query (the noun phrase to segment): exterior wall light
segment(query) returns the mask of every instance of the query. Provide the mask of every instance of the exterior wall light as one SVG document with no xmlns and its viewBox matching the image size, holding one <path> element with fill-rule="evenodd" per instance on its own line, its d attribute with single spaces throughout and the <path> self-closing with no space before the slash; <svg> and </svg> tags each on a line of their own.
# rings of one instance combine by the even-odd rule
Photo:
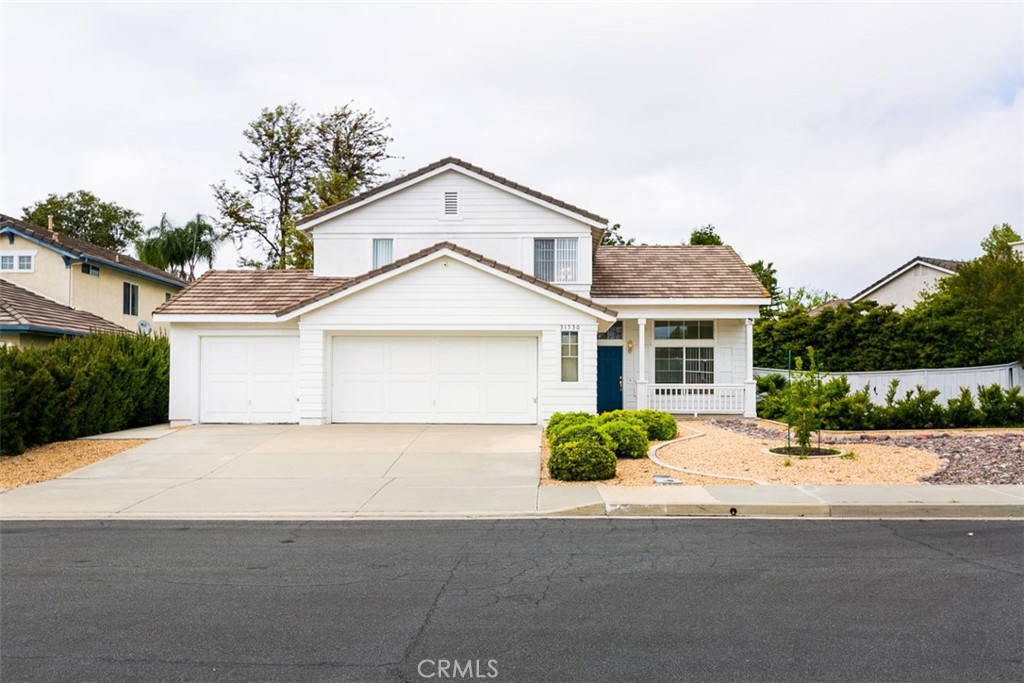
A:
<svg viewBox="0 0 1024 683">
<path fill-rule="evenodd" d="M 634 343 L 632 340 L 628 340 L 626 344 L 626 346 L 627 352 L 632 353 L 634 347 Z"/>
</svg>

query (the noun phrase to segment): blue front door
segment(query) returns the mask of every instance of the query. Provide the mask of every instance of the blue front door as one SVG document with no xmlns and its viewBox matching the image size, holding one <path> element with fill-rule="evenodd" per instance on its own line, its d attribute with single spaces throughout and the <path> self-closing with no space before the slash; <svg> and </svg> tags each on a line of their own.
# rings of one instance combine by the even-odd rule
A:
<svg viewBox="0 0 1024 683">
<path fill-rule="evenodd" d="M 622 346 L 598 346 L 597 387 L 597 409 L 598 413 L 621 409 L 623 405 L 622 390 L 623 350 Z"/>
</svg>

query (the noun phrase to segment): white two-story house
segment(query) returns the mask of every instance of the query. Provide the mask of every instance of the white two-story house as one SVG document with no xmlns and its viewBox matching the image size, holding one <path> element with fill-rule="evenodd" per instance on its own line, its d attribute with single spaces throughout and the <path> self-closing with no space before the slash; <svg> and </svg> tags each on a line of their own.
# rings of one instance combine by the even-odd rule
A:
<svg viewBox="0 0 1024 683">
<path fill-rule="evenodd" d="M 680 414 L 755 414 L 755 395 L 752 371 L 752 322 L 768 299 L 758 280 L 729 246 L 599 246 L 608 220 L 457 159 L 446 158 L 299 221 L 314 243 L 314 271 L 210 271 L 156 311 L 156 321 L 169 325 L 171 348 L 170 417 L 174 423 L 343 422 L 446 423 L 542 423 L 554 412 L 653 407 Z"/>
</svg>

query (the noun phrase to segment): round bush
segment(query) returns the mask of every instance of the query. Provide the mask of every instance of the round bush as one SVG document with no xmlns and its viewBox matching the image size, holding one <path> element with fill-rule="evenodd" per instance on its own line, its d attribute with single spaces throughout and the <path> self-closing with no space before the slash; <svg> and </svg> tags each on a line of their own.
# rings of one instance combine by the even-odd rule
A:
<svg viewBox="0 0 1024 683">
<path fill-rule="evenodd" d="M 597 419 L 599 424 L 606 424 L 613 421 L 625 421 L 636 425 L 646 432 L 647 428 L 646 424 L 636 411 L 617 410 L 602 413 Z"/>
<path fill-rule="evenodd" d="M 612 479 L 616 473 L 617 461 L 614 453 L 605 445 L 588 441 L 567 441 L 554 448 L 548 462 L 549 473 L 555 479 L 566 481 L 585 481 Z"/>
<path fill-rule="evenodd" d="M 612 444 L 610 438 L 603 432 L 599 428 L 595 423 L 584 423 L 565 426 L 553 435 L 549 435 L 549 443 L 553 451 L 559 445 L 572 441 L 586 441 L 605 446 L 610 448 Z"/>
<path fill-rule="evenodd" d="M 635 413 L 646 425 L 648 439 L 661 441 L 675 438 L 678 432 L 678 427 L 674 418 L 669 413 L 660 411 L 648 410 L 642 410 Z"/>
<path fill-rule="evenodd" d="M 600 426 L 599 429 L 612 440 L 612 449 L 618 458 L 639 458 L 644 457 L 650 446 L 645 428 L 634 423 L 623 420 L 613 420 Z"/>
<path fill-rule="evenodd" d="M 578 425 L 595 424 L 597 419 L 589 413 L 555 413 L 548 422 L 547 432 L 549 441 L 551 439 L 562 430 L 568 427 L 573 427 Z"/>
</svg>

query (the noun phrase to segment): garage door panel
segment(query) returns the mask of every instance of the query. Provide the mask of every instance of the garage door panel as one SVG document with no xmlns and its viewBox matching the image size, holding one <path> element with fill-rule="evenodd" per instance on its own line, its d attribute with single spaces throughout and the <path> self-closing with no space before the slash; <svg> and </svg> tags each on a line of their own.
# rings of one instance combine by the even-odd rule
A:
<svg viewBox="0 0 1024 683">
<path fill-rule="evenodd" d="M 296 380 L 298 345 L 296 337 L 202 337 L 200 341 L 200 382 L 199 413 L 201 422 L 226 423 L 289 423 L 297 421 Z"/>
<path fill-rule="evenodd" d="M 535 338 L 459 337 L 374 338 L 338 337 L 333 341 L 334 366 L 332 381 L 332 419 L 337 422 L 504 423 L 536 423 L 537 362 Z M 384 394 L 383 407 L 374 400 L 361 400 L 360 395 L 370 394 L 369 376 L 364 370 L 372 358 L 382 358 L 383 370 L 372 379 L 377 385 L 375 396 Z"/>
</svg>

